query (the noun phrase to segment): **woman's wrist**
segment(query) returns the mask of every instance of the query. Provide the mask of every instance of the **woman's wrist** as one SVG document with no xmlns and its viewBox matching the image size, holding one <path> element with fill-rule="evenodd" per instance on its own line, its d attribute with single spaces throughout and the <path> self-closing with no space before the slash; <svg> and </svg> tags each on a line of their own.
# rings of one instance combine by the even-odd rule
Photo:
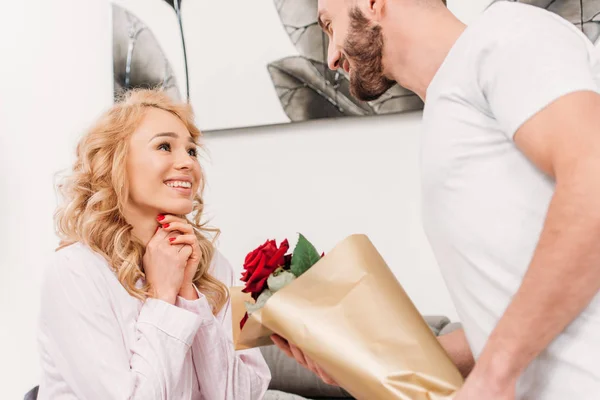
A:
<svg viewBox="0 0 600 400">
<path fill-rule="evenodd" d="M 177 295 L 176 293 L 160 292 L 162 291 L 155 290 L 152 297 L 156 299 L 161 300 L 173 305 L 176 303 Z"/>
<path fill-rule="evenodd" d="M 199 299 L 198 293 L 197 292 L 193 284 L 194 283 L 189 283 L 182 285 L 179 294 L 179 296 L 187 300 L 195 300 Z"/>
</svg>

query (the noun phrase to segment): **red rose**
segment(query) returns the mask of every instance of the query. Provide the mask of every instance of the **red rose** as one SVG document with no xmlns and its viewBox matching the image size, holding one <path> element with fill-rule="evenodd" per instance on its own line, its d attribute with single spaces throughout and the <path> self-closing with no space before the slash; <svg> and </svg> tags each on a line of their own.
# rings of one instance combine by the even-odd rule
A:
<svg viewBox="0 0 600 400">
<path fill-rule="evenodd" d="M 241 280 L 247 283 L 242 292 L 248 293 L 252 293 L 252 297 L 256 300 L 265 287 L 269 275 L 279 267 L 286 265 L 286 253 L 289 249 L 287 238 L 281 242 L 279 249 L 274 240 L 269 240 L 246 256 L 243 268 L 244 270 Z"/>
<path fill-rule="evenodd" d="M 243 329 L 243 327 L 247 321 L 249 317 L 247 311 L 244 315 L 244 316 L 240 322 L 240 329 Z"/>
</svg>

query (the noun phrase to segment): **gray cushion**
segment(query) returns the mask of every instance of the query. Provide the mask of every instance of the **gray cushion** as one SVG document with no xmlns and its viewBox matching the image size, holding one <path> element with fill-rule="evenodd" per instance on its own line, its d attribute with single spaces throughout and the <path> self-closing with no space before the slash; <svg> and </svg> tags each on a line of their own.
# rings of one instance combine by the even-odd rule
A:
<svg viewBox="0 0 600 400">
<path fill-rule="evenodd" d="M 40 386 L 36 386 L 27 393 L 25 394 L 24 399 L 25 400 L 36 400 L 38 395 L 39 387 Z"/>
<path fill-rule="evenodd" d="M 262 347 L 260 349 L 270 369 L 272 376 L 269 389 L 281 391 L 295 394 L 312 399 L 315 398 L 352 398 L 349 394 L 339 387 L 326 384 L 312 372 L 303 367 L 294 360 L 289 357 L 275 346 L 271 345 Z"/>
<path fill-rule="evenodd" d="M 450 323 L 444 326 L 439 333 L 439 335 L 444 335 L 459 329 L 462 329 L 462 324 L 458 322 L 453 322 L 455 323 Z"/>
<path fill-rule="evenodd" d="M 450 321 L 447 317 L 443 316 L 425 316 L 423 317 L 435 335 L 438 336 L 443 328 L 450 323 Z"/>
<path fill-rule="evenodd" d="M 268 390 L 262 400 L 306 400 L 306 398 L 296 395 L 279 391 L 269 390 Z"/>
</svg>

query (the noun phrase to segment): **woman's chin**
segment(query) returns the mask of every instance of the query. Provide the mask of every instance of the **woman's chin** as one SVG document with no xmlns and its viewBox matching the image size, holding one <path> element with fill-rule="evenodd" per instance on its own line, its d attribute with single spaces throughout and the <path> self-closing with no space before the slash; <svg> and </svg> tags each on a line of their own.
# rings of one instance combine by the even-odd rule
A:
<svg viewBox="0 0 600 400">
<path fill-rule="evenodd" d="M 170 204 L 166 204 L 161 208 L 165 214 L 181 215 L 185 215 L 191 213 L 193 210 L 193 201 L 179 201 L 173 201 L 168 203 Z"/>
</svg>

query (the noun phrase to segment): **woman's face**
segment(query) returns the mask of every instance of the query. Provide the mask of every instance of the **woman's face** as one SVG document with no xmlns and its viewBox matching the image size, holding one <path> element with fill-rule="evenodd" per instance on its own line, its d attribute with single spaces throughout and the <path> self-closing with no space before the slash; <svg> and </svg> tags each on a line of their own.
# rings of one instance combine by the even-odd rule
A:
<svg viewBox="0 0 600 400">
<path fill-rule="evenodd" d="M 177 117 L 169 112 L 149 107 L 141 123 L 130 137 L 130 147 L 127 158 L 127 177 L 129 185 L 129 206 L 135 208 L 138 213 L 156 215 L 160 213 L 179 214 L 183 215 L 192 211 L 193 199 L 199 187 L 201 176 L 200 166 L 197 157 L 197 147 L 183 122 Z"/>
</svg>

